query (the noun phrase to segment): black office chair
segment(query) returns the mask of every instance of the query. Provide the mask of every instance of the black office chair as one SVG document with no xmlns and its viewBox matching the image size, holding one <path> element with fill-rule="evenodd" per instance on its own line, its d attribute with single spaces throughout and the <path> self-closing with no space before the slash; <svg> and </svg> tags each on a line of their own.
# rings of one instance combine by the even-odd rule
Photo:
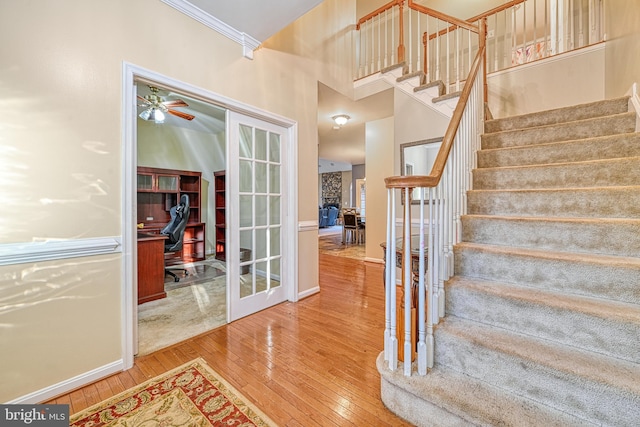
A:
<svg viewBox="0 0 640 427">
<path fill-rule="evenodd" d="M 184 235 L 190 212 L 188 195 L 182 195 L 179 204 L 171 208 L 170 211 L 171 221 L 161 230 L 161 234 L 168 236 L 168 239 L 164 250 L 165 254 L 177 252 L 182 250 Z M 168 269 L 165 264 L 165 275 L 169 275 L 173 277 L 175 282 L 179 282 L 180 279 L 174 271 L 183 271 L 185 276 L 187 276 L 189 272 L 185 269 Z"/>
</svg>

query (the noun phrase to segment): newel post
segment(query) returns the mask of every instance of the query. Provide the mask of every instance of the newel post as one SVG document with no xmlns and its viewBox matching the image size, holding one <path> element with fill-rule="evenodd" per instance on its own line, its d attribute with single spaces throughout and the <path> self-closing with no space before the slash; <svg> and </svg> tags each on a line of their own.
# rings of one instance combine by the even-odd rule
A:
<svg viewBox="0 0 640 427">
<path fill-rule="evenodd" d="M 398 0 L 399 10 L 399 39 L 398 52 L 397 50 L 398 56 L 398 62 L 401 62 L 405 60 L 405 56 L 404 33 L 404 26 L 403 22 L 404 20 L 403 16 L 404 0 Z"/>
</svg>

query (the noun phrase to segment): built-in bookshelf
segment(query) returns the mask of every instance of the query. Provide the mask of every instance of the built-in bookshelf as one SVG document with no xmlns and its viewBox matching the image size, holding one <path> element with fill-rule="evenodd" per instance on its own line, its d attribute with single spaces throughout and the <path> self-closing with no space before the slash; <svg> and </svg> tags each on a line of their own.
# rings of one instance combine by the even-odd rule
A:
<svg viewBox="0 0 640 427">
<path fill-rule="evenodd" d="M 226 262 L 226 211 L 225 198 L 226 192 L 225 188 L 226 184 L 226 171 L 218 171 L 214 173 L 215 210 L 215 237 L 216 259 Z"/>
<path fill-rule="evenodd" d="M 178 203 L 182 195 L 188 195 L 189 199 L 190 213 L 183 240 L 183 248 L 181 252 L 176 254 L 184 262 L 191 262 L 205 259 L 205 223 L 201 222 L 201 173 L 194 171 L 175 170 L 147 167 L 138 167 L 137 174 L 137 223 L 142 225 L 141 231 L 148 233 L 159 233 L 170 221 L 170 209 Z"/>
</svg>

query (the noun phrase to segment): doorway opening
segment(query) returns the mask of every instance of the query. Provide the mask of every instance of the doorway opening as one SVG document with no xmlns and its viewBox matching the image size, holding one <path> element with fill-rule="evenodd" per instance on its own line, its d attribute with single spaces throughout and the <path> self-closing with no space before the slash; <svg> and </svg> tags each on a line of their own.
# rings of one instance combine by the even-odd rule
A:
<svg viewBox="0 0 640 427">
<path fill-rule="evenodd" d="M 123 358 L 125 367 L 132 367 L 134 354 L 140 354 L 138 346 L 143 316 L 139 310 L 139 231 L 162 231 L 161 223 L 170 221 L 187 194 L 191 221 L 187 223 L 183 251 L 174 251 L 175 264 L 166 266 L 172 269 L 184 268 L 188 273 L 177 272 L 179 282 L 162 278 L 162 292 L 181 291 L 194 301 L 188 308 L 178 309 L 183 317 L 189 317 L 214 300 L 221 308 L 217 316 L 208 311 L 203 320 L 196 321 L 208 330 L 252 312 L 246 307 L 253 307 L 256 311 L 266 306 L 255 305 L 256 298 L 233 298 L 240 293 L 240 274 L 247 269 L 256 277 L 274 281 L 274 261 L 278 259 L 277 292 L 254 287 L 251 296 L 264 296 L 268 304 L 297 300 L 297 216 L 296 204 L 293 199 L 297 172 L 296 124 L 292 121 L 139 67 L 124 63 L 123 112 L 124 133 L 123 138 L 123 254 Z M 239 173 L 242 156 L 237 150 L 237 141 L 230 143 L 231 135 L 237 135 L 239 126 L 247 120 L 260 120 L 254 128 L 258 130 L 275 125 L 269 132 L 279 137 L 279 189 L 270 186 L 269 195 L 278 197 L 278 209 L 269 210 L 271 221 L 269 227 L 278 229 L 280 247 L 278 256 L 260 260 L 256 256 L 262 247 L 251 247 L 251 258 L 246 258 L 248 251 L 240 251 L 240 224 L 229 219 L 222 229 L 226 239 L 226 257 L 222 260 L 215 256 L 219 246 L 219 223 L 216 213 L 221 211 L 219 204 L 221 193 L 226 217 L 239 217 L 241 190 L 233 186 L 233 179 L 226 179 L 225 190 L 220 193 L 214 185 L 215 172 L 223 171 L 238 179 L 248 177 Z M 141 118 L 141 112 L 151 107 L 148 101 L 164 102 L 179 114 L 164 111 L 164 120 L 157 120 L 150 112 Z M 202 283 L 223 281 L 222 292 L 212 296 Z M 151 190 L 144 190 L 145 180 L 139 167 L 151 173 Z M 163 330 L 152 341 L 159 341 L 174 333 Z M 258 208 L 251 212 L 252 219 L 264 213 Z M 162 274 L 164 270 L 165 247 L 163 242 L 162 246 Z M 258 187 L 253 193 L 259 200 L 263 194 Z M 273 252 L 274 231 L 268 240 Z M 269 268 L 262 270 L 263 261 L 268 261 Z M 144 91 L 148 92 L 160 98 L 146 97 Z M 249 178 L 259 180 L 262 176 L 253 174 Z M 139 201 L 154 206 L 139 207 Z M 153 304 L 157 300 L 149 300 L 140 305 Z M 275 161 L 266 165 L 273 170 Z M 218 132 L 212 131 L 210 126 L 217 126 Z M 168 182 L 176 187 L 165 188 Z M 166 341 L 160 347 L 173 344 Z M 195 116 L 191 121 L 184 117 Z M 181 187 L 183 180 L 189 181 Z"/>
<path fill-rule="evenodd" d="M 136 82 L 137 115 L 136 120 L 137 174 L 136 221 L 138 236 L 138 355 L 144 355 L 213 329 L 227 323 L 227 296 L 226 263 L 217 238 L 221 231 L 224 239 L 225 194 L 216 188 L 215 174 L 224 174 L 226 170 L 226 109 L 172 89 L 162 87 L 158 83 Z M 163 264 L 158 261 L 154 269 L 147 260 L 158 256 L 153 251 L 164 245 Z M 182 205 L 184 209 L 182 221 L 175 213 Z M 162 281 L 155 277 L 152 268 L 164 275 Z"/>
</svg>

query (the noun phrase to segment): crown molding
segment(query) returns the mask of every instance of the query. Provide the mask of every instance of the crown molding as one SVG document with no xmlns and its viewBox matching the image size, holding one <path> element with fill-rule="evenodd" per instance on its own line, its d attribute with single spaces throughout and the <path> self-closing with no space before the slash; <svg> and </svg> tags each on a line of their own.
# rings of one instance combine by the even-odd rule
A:
<svg viewBox="0 0 640 427">
<path fill-rule="evenodd" d="M 185 0 L 160 0 L 164 3 L 184 14 L 194 19 L 241 45 L 243 49 L 243 56 L 249 59 L 253 59 L 253 51 L 260 46 L 260 42 L 246 33 L 239 31 L 201 9 Z"/>
</svg>

